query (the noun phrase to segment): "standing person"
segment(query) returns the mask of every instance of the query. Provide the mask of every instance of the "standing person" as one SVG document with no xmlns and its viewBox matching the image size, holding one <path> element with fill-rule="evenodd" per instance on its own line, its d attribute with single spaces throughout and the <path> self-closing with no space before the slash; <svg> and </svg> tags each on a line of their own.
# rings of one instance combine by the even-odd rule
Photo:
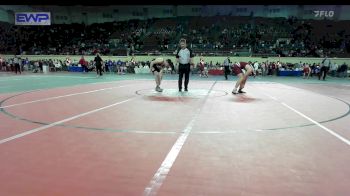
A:
<svg viewBox="0 0 350 196">
<path fill-rule="evenodd" d="M 5 70 L 3 69 L 5 66 L 4 67 L 5 63 L 4 59 L 0 56 L 0 71 L 1 71 Z"/>
<path fill-rule="evenodd" d="M 180 42 L 180 49 L 178 49 L 176 57 L 178 64 L 179 62 L 179 66 L 178 70 L 179 74 L 178 87 L 180 92 L 182 91 L 182 87 L 183 75 L 185 75 L 185 79 L 184 83 L 185 91 L 188 91 L 189 76 L 191 69 L 191 65 L 193 65 L 193 58 L 194 56 L 192 52 L 186 45 L 186 41 L 185 39 L 181 39 Z"/>
<path fill-rule="evenodd" d="M 337 74 L 336 75 L 338 68 L 338 67 L 337 63 L 333 63 L 335 64 L 332 64 L 330 68 L 331 72 L 331 74 L 334 78 Z"/>
<path fill-rule="evenodd" d="M 13 62 L 15 70 L 16 75 L 18 71 L 21 75 L 20 61 L 19 63 L 20 59 L 16 56 L 18 55 L 15 55 Z"/>
<path fill-rule="evenodd" d="M 261 66 L 262 72 L 262 76 L 266 76 L 266 69 L 267 71 L 266 63 L 264 62 L 262 62 Z"/>
<path fill-rule="evenodd" d="M 153 74 L 154 75 L 155 75 L 156 86 L 155 90 L 158 92 L 162 92 L 164 90 L 160 88 L 160 85 L 162 80 L 163 72 L 163 68 L 169 66 L 170 59 L 166 60 L 166 61 L 162 58 L 157 58 L 153 60 L 152 60 L 150 64 L 150 68 Z"/>
<path fill-rule="evenodd" d="M 268 71 L 267 75 L 270 76 L 272 75 L 272 64 L 269 62 L 267 62 L 267 65 Z"/>
<path fill-rule="evenodd" d="M 29 60 L 28 59 L 27 57 L 23 62 L 24 62 L 23 65 L 23 67 L 26 67 L 25 70 L 30 70 L 31 69 Z"/>
<path fill-rule="evenodd" d="M 41 60 L 39 60 L 39 64 L 38 62 L 40 72 L 43 73 L 43 61 Z"/>
<path fill-rule="evenodd" d="M 103 61 L 102 58 L 101 58 L 99 53 L 97 53 L 95 59 L 94 59 L 96 67 L 97 75 L 97 77 L 104 75 L 102 73 L 102 65 Z"/>
<path fill-rule="evenodd" d="M 311 75 L 310 73 L 311 78 L 315 73 L 316 65 L 316 63 L 312 63 L 314 64 L 310 66 L 311 70 Z"/>
<path fill-rule="evenodd" d="M 273 61 L 271 65 L 272 73 L 271 72 L 272 76 L 275 76 L 277 74 L 276 69 L 276 63 L 274 62 Z"/>
<path fill-rule="evenodd" d="M 199 67 L 200 69 L 200 77 L 204 77 L 204 76 L 208 77 L 207 73 L 205 69 L 205 63 L 203 57 L 203 55 L 200 59 Z"/>
<path fill-rule="evenodd" d="M 255 61 L 254 66 L 253 64 L 254 70 L 254 77 L 257 76 L 259 71 L 257 70 L 259 70 L 259 66 L 260 66 L 258 62 L 259 61 Z"/>
<path fill-rule="evenodd" d="M 83 70 L 83 72 L 88 72 L 87 63 L 87 62 L 84 58 L 84 56 L 82 56 L 81 59 L 80 59 L 78 64 L 80 64 L 82 66 Z"/>
<path fill-rule="evenodd" d="M 229 75 L 231 71 L 230 70 L 230 66 L 231 62 L 229 57 L 227 57 L 224 61 L 223 66 L 224 64 L 224 69 L 225 79 L 228 80 L 228 73 Z"/>
<path fill-rule="evenodd" d="M 330 60 L 329 60 L 327 55 L 326 55 L 321 64 L 321 67 L 320 72 L 318 76 L 319 76 L 319 81 L 321 78 L 322 76 L 324 81 L 325 79 L 330 66 L 330 62 L 331 64 Z"/>
<path fill-rule="evenodd" d="M 243 62 L 239 62 L 241 63 L 235 63 L 233 66 L 233 70 L 234 72 L 239 78 L 236 83 L 235 87 L 232 92 L 232 94 L 245 93 L 245 92 L 241 90 L 245 87 L 245 82 L 246 84 L 247 79 L 251 74 L 253 71 L 253 69 L 251 65 L 247 63 Z M 242 69 L 246 70 L 245 71 L 245 73 L 243 73 Z M 237 90 L 238 88 L 238 92 Z"/>
</svg>

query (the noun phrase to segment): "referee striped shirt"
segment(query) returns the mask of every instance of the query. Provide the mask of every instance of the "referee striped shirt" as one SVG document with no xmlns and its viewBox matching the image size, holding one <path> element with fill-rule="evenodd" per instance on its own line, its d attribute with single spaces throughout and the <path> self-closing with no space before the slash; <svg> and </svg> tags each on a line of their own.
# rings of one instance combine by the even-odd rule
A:
<svg viewBox="0 0 350 196">
<path fill-rule="evenodd" d="M 187 48 L 184 49 L 179 49 L 177 53 L 176 58 L 179 58 L 179 63 L 182 64 L 188 64 L 190 63 L 190 59 L 195 56 L 193 54 L 192 52 L 193 51 Z"/>
</svg>

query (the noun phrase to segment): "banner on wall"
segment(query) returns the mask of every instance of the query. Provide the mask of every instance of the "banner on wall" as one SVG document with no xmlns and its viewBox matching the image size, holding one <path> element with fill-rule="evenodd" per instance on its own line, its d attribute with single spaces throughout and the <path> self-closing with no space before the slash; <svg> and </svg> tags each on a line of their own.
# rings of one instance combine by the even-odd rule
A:
<svg viewBox="0 0 350 196">
<path fill-rule="evenodd" d="M 16 12 L 15 15 L 15 25 L 51 25 L 51 13 L 49 12 Z"/>
</svg>

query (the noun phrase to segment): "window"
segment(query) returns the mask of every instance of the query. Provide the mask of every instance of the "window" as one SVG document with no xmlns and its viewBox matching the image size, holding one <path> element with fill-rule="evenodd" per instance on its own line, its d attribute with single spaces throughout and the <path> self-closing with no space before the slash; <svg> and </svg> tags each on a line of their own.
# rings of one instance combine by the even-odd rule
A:
<svg viewBox="0 0 350 196">
<path fill-rule="evenodd" d="M 247 12 L 247 8 L 237 8 L 236 11 L 239 12 Z"/>
<path fill-rule="evenodd" d="M 272 13 L 279 13 L 280 11 L 280 9 L 270 9 L 269 12 Z"/>
<path fill-rule="evenodd" d="M 136 11 L 131 13 L 133 14 L 131 15 L 136 16 L 143 16 L 143 13 Z"/>
<path fill-rule="evenodd" d="M 314 14 L 314 11 L 312 10 L 304 10 L 304 14 Z"/>
<path fill-rule="evenodd" d="M 172 14 L 174 12 L 170 9 L 166 9 L 162 11 L 164 12 L 162 13 L 167 14 Z"/>
<path fill-rule="evenodd" d="M 54 17 L 58 20 L 66 20 L 69 18 L 67 16 L 63 16 L 57 15 Z"/>
<path fill-rule="evenodd" d="M 192 8 L 192 12 L 201 12 L 201 8 Z"/>
<path fill-rule="evenodd" d="M 101 17 L 106 18 L 113 18 L 112 15 L 113 14 L 107 13 L 103 13 L 103 16 Z"/>
</svg>

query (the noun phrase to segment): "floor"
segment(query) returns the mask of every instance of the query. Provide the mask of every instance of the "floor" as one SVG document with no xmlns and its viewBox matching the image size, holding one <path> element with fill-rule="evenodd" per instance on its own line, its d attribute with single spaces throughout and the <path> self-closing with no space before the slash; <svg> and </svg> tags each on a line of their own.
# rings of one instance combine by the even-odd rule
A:
<svg viewBox="0 0 350 196">
<path fill-rule="evenodd" d="M 211 195 L 215 196 L 258 195 L 312 195 L 347 196 L 350 192 L 350 79 L 330 78 L 323 82 L 315 78 L 305 79 L 298 77 L 265 77 L 249 78 L 245 90 L 246 94 L 232 95 L 231 92 L 237 77 L 230 77 L 227 81 L 221 76 L 211 76 L 207 78 L 201 78 L 196 75 L 191 76 L 188 92 L 177 92 L 177 75 L 165 75 L 162 83 L 163 93 L 154 92 L 155 84 L 152 75 L 121 75 L 107 74 L 99 79 L 93 74 L 71 73 L 38 74 L 26 73 L 19 75 L 0 72 L 0 195 L 49 195 L 110 195 L 131 196 L 135 195 L 186 196 Z"/>
</svg>

